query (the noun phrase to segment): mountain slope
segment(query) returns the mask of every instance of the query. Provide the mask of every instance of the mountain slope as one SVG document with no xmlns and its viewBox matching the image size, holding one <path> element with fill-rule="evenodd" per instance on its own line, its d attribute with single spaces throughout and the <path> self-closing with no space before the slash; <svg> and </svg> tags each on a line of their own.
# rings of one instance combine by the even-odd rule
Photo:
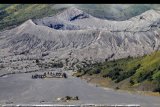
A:
<svg viewBox="0 0 160 107">
<path fill-rule="evenodd" d="M 140 88 L 144 85 L 153 88 L 151 89 L 147 88 L 147 90 L 151 90 L 155 91 L 159 90 L 159 58 L 160 53 L 156 52 L 150 55 L 146 55 L 156 51 L 160 51 L 160 11 L 150 10 L 145 12 L 140 15 L 136 16 L 124 21 L 117 21 L 103 20 L 95 17 L 83 11 L 73 7 L 71 7 L 54 16 L 47 17 L 40 19 L 30 20 L 32 19 L 26 21 L 22 24 L 12 29 L 0 32 L 0 54 L 1 62 L 5 62 L 1 66 L 1 70 L 0 74 L 20 72 L 27 72 L 26 66 L 32 66 L 30 70 L 36 71 L 44 68 L 52 68 L 57 67 L 56 62 L 59 65 L 63 65 L 64 68 L 74 69 L 78 69 L 79 67 L 83 69 L 82 74 L 97 74 L 104 78 L 109 77 L 116 82 L 120 87 L 124 81 L 131 85 L 131 87 Z M 12 9 L 7 11 L 14 11 Z M 128 58 L 129 59 L 123 59 L 121 58 Z M 98 62 L 98 65 L 94 64 Z M 134 57 L 134 59 L 129 57 Z M 99 62 L 104 62 L 102 64 Z"/>
<path fill-rule="evenodd" d="M 90 61 L 92 62 L 110 60 L 124 58 L 130 56 L 134 57 L 141 56 L 148 54 L 154 51 L 159 50 L 160 44 L 160 32 L 159 28 L 160 24 L 160 15 L 159 11 L 150 10 L 140 15 L 125 21 L 112 21 L 99 19 L 92 16 L 82 11 L 75 8 L 70 8 L 54 16 L 48 17 L 42 19 L 38 19 L 33 21 L 29 20 L 25 22 L 19 26 L 13 29 L 0 32 L 0 47 L 1 51 L 0 56 L 4 56 L 11 55 L 13 56 L 21 53 L 28 52 L 27 55 L 34 54 L 40 54 L 44 52 L 48 52 L 49 54 L 46 58 L 53 58 L 64 61 L 69 60 L 69 66 L 75 67 L 75 64 L 80 63 L 85 60 L 86 61 Z"/>
<path fill-rule="evenodd" d="M 92 15 L 93 16 L 104 19 L 113 20 L 126 20 L 132 17 L 139 15 L 148 10 L 153 9 L 159 10 L 159 4 L 64 4 L 66 5 L 62 4 L 56 4 L 56 7 L 59 8 L 66 7 L 70 7 L 72 6 L 84 11 Z"/>
<path fill-rule="evenodd" d="M 87 13 L 73 7 L 70 8 L 65 10 L 61 13 L 51 17 L 46 17 L 42 19 L 38 20 L 35 21 L 36 24 L 41 25 L 47 26 L 55 29 L 66 30 L 70 30 L 89 29 L 102 29 L 107 30 L 113 32 L 132 31 L 134 32 L 139 31 L 147 31 L 152 29 L 155 27 L 159 27 L 159 21 L 160 13 L 159 11 L 151 10 L 147 11 L 142 14 L 125 21 L 117 21 L 103 20 L 92 16 L 88 14 Z"/>
<path fill-rule="evenodd" d="M 55 14 L 60 11 L 73 6 L 74 7 L 78 8 L 92 15 L 93 16 L 100 18 L 112 20 L 126 20 L 132 17 L 139 15 L 144 12 L 151 9 L 158 9 L 159 11 L 159 5 L 157 4 L 116 4 L 1 4 L 0 7 L 0 29 L 8 29 L 14 27 L 16 26 L 14 25 L 18 25 L 31 18 L 35 19 L 36 18 L 40 18 Z"/>
<path fill-rule="evenodd" d="M 160 77 L 160 51 L 156 51 L 158 52 L 153 52 L 152 54 L 146 55 L 142 57 L 135 58 L 127 57 L 129 58 L 120 59 L 115 61 L 111 61 L 102 63 L 96 63 L 92 65 L 85 66 L 84 68 L 80 66 L 77 75 L 78 76 L 84 76 L 86 75 L 100 77 L 104 77 L 100 79 L 104 79 L 109 78 L 114 81 L 115 85 L 112 84 L 112 85 L 123 89 L 127 87 L 128 88 L 134 88 L 139 90 L 148 91 L 159 91 L 160 93 L 160 83 L 159 85 Z M 107 85 L 107 82 L 106 83 Z"/>
</svg>

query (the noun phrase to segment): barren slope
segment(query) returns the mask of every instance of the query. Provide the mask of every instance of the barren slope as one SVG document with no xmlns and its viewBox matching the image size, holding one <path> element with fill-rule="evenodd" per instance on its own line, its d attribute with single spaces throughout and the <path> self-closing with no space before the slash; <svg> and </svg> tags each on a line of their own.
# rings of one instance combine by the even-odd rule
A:
<svg viewBox="0 0 160 107">
<path fill-rule="evenodd" d="M 13 55 L 21 53 L 26 52 L 26 54 L 40 54 L 44 52 L 49 52 L 48 58 L 56 58 L 59 60 L 63 59 L 64 60 L 68 59 L 70 63 L 76 63 L 80 61 L 86 60 L 97 61 L 103 61 L 108 58 L 109 60 L 122 58 L 130 56 L 141 56 L 152 52 L 159 49 L 160 43 L 160 35 L 159 37 L 160 32 L 159 28 L 160 22 L 160 15 L 159 11 L 150 10 L 140 15 L 125 21 L 111 21 L 99 19 L 92 16 L 82 11 L 75 8 L 70 8 L 64 11 L 63 12 L 52 17 L 48 17 L 34 21 L 30 20 L 27 21 L 21 25 L 13 29 L 1 32 L 0 35 L 0 50 L 1 48 L 0 56 L 9 55 L 7 54 Z"/>
</svg>

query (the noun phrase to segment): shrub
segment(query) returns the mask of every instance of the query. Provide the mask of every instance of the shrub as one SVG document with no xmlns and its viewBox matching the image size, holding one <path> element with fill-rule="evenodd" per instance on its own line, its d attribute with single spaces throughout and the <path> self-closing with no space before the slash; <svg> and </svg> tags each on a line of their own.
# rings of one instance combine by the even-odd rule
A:
<svg viewBox="0 0 160 107">
<path fill-rule="evenodd" d="M 99 69 L 95 69 L 97 70 L 93 70 L 95 71 L 92 73 L 97 74 L 101 73 L 101 70 Z"/>
<path fill-rule="evenodd" d="M 121 89 L 117 86 L 117 87 L 114 88 L 117 90 Z"/>
<path fill-rule="evenodd" d="M 148 80 L 152 80 L 152 77 L 154 70 L 150 71 L 148 71 L 144 73 L 140 73 L 139 77 L 138 78 L 138 82 L 141 82 L 147 79 Z"/>
<path fill-rule="evenodd" d="M 107 75 L 107 77 L 111 78 L 113 80 L 117 79 L 120 74 L 118 70 L 111 70 Z"/>
<path fill-rule="evenodd" d="M 101 77 L 106 78 L 107 76 L 107 74 L 105 74 Z"/>
<path fill-rule="evenodd" d="M 160 94 L 160 85 L 159 85 L 152 91 L 155 92 L 159 92 Z"/>
<path fill-rule="evenodd" d="M 152 79 L 158 81 L 160 81 L 160 71 L 159 71 L 154 74 Z"/>
<path fill-rule="evenodd" d="M 131 85 L 134 85 L 134 82 L 131 78 L 130 81 L 129 81 Z"/>
</svg>

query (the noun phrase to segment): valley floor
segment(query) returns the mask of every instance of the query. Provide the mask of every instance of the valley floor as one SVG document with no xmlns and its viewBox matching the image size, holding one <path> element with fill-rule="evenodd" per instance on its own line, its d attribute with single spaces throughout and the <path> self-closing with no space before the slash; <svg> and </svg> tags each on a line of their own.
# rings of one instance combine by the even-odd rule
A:
<svg viewBox="0 0 160 107">
<path fill-rule="evenodd" d="M 155 96 L 147 96 L 130 93 L 125 92 L 121 92 L 109 89 L 105 89 L 101 87 L 97 87 L 97 86 L 93 84 L 89 84 L 85 81 L 75 77 L 71 76 L 72 74 L 67 71 L 65 72 L 69 74 L 69 78 L 65 79 L 63 78 L 57 78 L 35 79 L 31 79 L 31 76 L 36 73 L 34 73 L 14 74 L 3 77 L 0 78 L 0 104 L 4 104 L 8 103 L 15 104 L 107 104 L 111 105 L 116 104 L 125 104 L 123 105 L 134 104 L 140 105 L 143 107 L 159 107 L 160 105 L 160 98 Z M 63 102 L 55 100 L 59 97 L 64 97 L 67 96 L 78 96 L 79 100 L 77 101 Z"/>
</svg>

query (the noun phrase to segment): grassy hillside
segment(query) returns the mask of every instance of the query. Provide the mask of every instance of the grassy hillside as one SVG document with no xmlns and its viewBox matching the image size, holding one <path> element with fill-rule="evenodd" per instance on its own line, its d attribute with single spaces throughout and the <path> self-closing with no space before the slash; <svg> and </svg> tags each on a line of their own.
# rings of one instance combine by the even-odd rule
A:
<svg viewBox="0 0 160 107">
<path fill-rule="evenodd" d="M 132 58 L 130 57 L 113 61 L 107 61 L 102 63 L 98 63 L 90 65 L 87 65 L 87 67 L 79 67 L 79 69 L 77 74 L 78 78 L 80 76 L 92 76 L 101 77 L 104 79 L 108 78 L 112 80 L 115 84 L 119 84 L 120 85 L 119 88 L 123 87 L 122 86 L 139 89 L 142 90 L 152 91 L 156 91 L 160 92 L 160 51 L 159 51 L 152 53 L 153 54 L 142 56 L 144 57 Z"/>
<path fill-rule="evenodd" d="M 1 4 L 0 7 L 0 30 L 10 27 L 14 25 L 18 25 L 25 21 L 29 19 L 41 18 L 42 17 L 51 15 L 55 14 L 60 11 L 64 9 L 65 8 L 57 9 L 59 10 L 54 9 L 54 5 L 52 4 L 11 4 L 13 5 L 7 4 Z"/>
</svg>

